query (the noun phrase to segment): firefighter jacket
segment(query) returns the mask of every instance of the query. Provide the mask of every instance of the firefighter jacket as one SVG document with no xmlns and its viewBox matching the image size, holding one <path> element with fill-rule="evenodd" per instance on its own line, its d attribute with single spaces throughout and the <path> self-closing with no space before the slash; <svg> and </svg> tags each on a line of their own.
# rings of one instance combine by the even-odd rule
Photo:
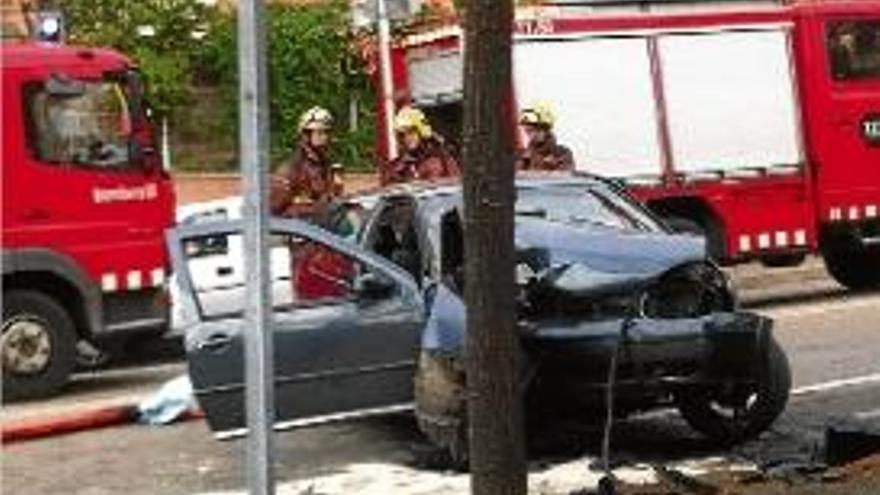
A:
<svg viewBox="0 0 880 495">
<path fill-rule="evenodd" d="M 292 217 L 302 217 L 312 220 L 320 220 L 328 210 L 329 204 L 342 193 L 342 182 L 338 170 L 330 162 L 326 154 L 305 143 L 301 143 L 292 161 L 280 168 L 273 176 L 270 198 L 270 207 L 273 215 Z"/>
<path fill-rule="evenodd" d="M 574 171 L 574 165 L 572 152 L 566 147 L 557 143 L 555 137 L 551 136 L 541 143 L 530 143 L 529 146 L 520 152 L 517 162 L 517 169 L 523 171 Z"/>
<path fill-rule="evenodd" d="M 440 139 L 432 136 L 423 140 L 418 148 L 406 151 L 400 156 L 388 164 L 383 172 L 382 184 L 389 184 L 413 181 L 430 181 L 445 177 L 455 177 L 460 175 L 460 169 L 458 163 Z"/>
</svg>

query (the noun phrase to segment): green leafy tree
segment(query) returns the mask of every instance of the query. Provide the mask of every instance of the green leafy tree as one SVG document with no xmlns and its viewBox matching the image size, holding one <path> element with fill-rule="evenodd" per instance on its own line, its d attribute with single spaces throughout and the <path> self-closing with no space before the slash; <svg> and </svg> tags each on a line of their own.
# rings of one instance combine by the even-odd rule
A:
<svg viewBox="0 0 880 495">
<path fill-rule="evenodd" d="M 170 117 L 184 146 L 196 149 L 229 150 L 222 165 L 232 168 L 236 162 L 234 148 L 237 141 L 238 69 L 235 15 L 194 0 L 66 0 L 61 2 L 71 43 L 112 47 L 132 57 L 145 73 L 152 105 L 159 114 Z M 273 156 L 284 159 L 292 151 L 299 115 L 311 106 L 318 105 L 328 108 L 336 118 L 336 158 L 350 168 L 369 169 L 374 159 L 375 127 L 375 97 L 361 58 L 355 54 L 349 26 L 348 4 L 343 0 L 307 6 L 271 4 L 268 10 L 268 62 Z M 349 130 L 352 102 L 357 102 L 357 127 Z M 201 96 L 206 88 L 218 97 L 205 102 Z M 194 163 L 186 168 L 217 167 L 217 163 Z M 201 105 L 215 105 L 219 102 L 222 109 L 200 108 Z M 197 152 L 190 160 L 200 160 Z"/>
<path fill-rule="evenodd" d="M 150 86 L 151 102 L 158 113 L 172 116 L 177 108 L 190 102 L 191 92 L 192 59 L 196 42 L 193 37 L 210 29 L 211 23 L 216 21 L 219 11 L 196 0 L 66 0 L 60 4 L 66 19 L 70 42 L 94 46 L 109 46 L 129 55 L 142 67 Z"/>
<path fill-rule="evenodd" d="M 273 154 L 277 159 L 288 155 L 295 144 L 298 119 L 302 112 L 316 104 L 329 109 L 336 118 L 336 150 L 338 159 L 347 166 L 361 169 L 370 167 L 374 159 L 373 153 L 375 137 L 375 97 L 362 60 L 354 53 L 350 32 L 347 3 L 340 1 L 308 6 L 270 4 L 267 12 L 268 62 L 272 142 Z M 227 120 L 231 129 L 235 129 L 237 106 L 237 64 L 235 18 L 230 16 L 212 26 L 200 49 L 198 65 L 201 79 L 222 88 L 228 111 Z M 357 102 L 357 129 L 348 129 L 353 100 Z"/>
</svg>

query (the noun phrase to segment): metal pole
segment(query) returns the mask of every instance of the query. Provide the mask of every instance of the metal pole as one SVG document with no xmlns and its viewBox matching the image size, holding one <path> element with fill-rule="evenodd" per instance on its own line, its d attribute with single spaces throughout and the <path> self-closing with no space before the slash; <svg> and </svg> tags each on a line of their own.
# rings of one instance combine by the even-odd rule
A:
<svg viewBox="0 0 880 495">
<path fill-rule="evenodd" d="M 394 109 L 393 84 L 391 62 L 391 49 L 390 22 L 388 14 L 386 0 L 376 0 L 377 7 L 378 40 L 382 81 L 382 100 L 385 117 L 384 121 L 388 158 L 393 159 L 397 157 L 397 145 L 394 133 L 393 121 L 395 108 Z"/>
<path fill-rule="evenodd" d="M 167 172 L 171 172 L 171 162 L 170 149 L 168 125 L 166 117 L 162 117 L 162 135 L 161 150 L 162 168 Z"/>
<path fill-rule="evenodd" d="M 245 355 L 245 388 L 248 432 L 246 451 L 247 478 L 250 494 L 255 495 L 274 495 L 273 448 L 272 440 L 274 412 L 273 388 L 274 376 L 270 292 L 269 288 L 268 231 L 269 212 L 267 203 L 269 151 L 268 143 L 269 129 L 265 51 L 264 8 L 262 0 L 239 0 L 238 33 L 240 88 L 240 132 L 241 168 L 244 184 L 244 244 L 245 248 L 246 298 L 244 337 Z"/>
</svg>

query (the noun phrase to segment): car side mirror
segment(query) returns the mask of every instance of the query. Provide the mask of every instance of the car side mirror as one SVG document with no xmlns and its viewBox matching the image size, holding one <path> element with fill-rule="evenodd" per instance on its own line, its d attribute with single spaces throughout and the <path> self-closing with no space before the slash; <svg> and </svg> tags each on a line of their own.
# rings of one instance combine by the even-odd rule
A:
<svg viewBox="0 0 880 495">
<path fill-rule="evenodd" d="M 388 279 L 372 273 L 366 273 L 357 277 L 354 282 L 354 292 L 360 300 L 371 301 L 383 299 L 390 296 L 394 293 L 395 287 L 394 282 Z"/>
<path fill-rule="evenodd" d="M 129 138 L 128 145 L 128 160 L 130 164 L 136 167 L 140 167 L 155 166 L 155 161 L 147 159 L 155 155 L 156 149 L 151 146 L 146 146 L 135 138 Z"/>
</svg>

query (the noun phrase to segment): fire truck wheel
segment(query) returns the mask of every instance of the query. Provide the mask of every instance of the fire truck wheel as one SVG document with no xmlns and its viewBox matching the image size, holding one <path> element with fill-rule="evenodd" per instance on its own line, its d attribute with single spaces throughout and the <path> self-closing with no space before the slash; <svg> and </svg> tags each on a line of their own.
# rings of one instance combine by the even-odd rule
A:
<svg viewBox="0 0 880 495">
<path fill-rule="evenodd" d="M 17 290 L 6 293 L 3 310 L 2 335 L 0 339 L 0 359 L 3 371 L 3 394 L 5 399 L 18 399 L 45 396 L 55 392 L 65 384 L 76 364 L 76 334 L 71 318 L 62 306 L 50 297 L 40 292 L 27 290 Z"/>
<path fill-rule="evenodd" d="M 806 253 L 792 253 L 788 254 L 781 254 L 767 255 L 760 258 L 760 262 L 766 267 L 771 268 L 778 268 L 799 266 L 805 261 L 807 256 Z"/>
<path fill-rule="evenodd" d="M 828 272 L 837 282 L 852 290 L 861 290 L 880 287 L 880 251 L 870 251 L 866 249 L 855 250 L 845 249 L 826 249 L 822 254 Z"/>
</svg>

